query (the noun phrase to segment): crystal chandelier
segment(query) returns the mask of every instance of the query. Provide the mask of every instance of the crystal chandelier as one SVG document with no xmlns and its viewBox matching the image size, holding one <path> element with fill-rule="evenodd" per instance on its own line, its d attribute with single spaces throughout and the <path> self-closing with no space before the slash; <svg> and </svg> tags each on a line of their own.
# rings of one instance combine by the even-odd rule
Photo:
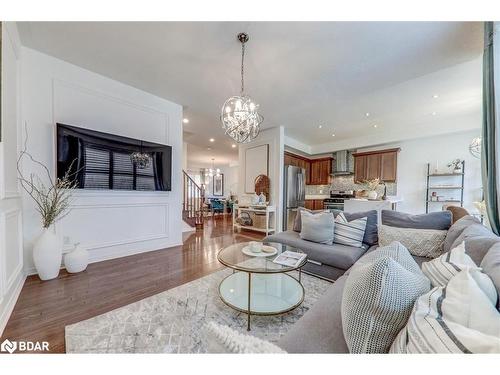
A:
<svg viewBox="0 0 500 375">
<path fill-rule="evenodd" d="M 469 146 L 469 150 L 472 155 L 476 158 L 480 158 L 481 156 L 481 137 L 475 137 L 471 142 Z"/>
<path fill-rule="evenodd" d="M 259 105 L 254 102 L 250 97 L 244 94 L 244 66 L 245 44 L 249 39 L 247 33 L 239 33 L 237 37 L 242 46 L 241 69 L 241 91 L 239 96 L 233 96 L 227 99 L 222 107 L 221 114 L 222 125 L 226 134 L 238 143 L 246 143 L 251 141 L 259 135 L 260 125 L 263 121 L 263 116 L 258 113 L 258 109 Z"/>
<path fill-rule="evenodd" d="M 214 163 L 215 158 L 212 158 L 212 167 L 210 168 L 205 168 L 205 176 L 206 176 L 205 180 L 206 184 L 209 184 L 209 178 L 207 181 L 207 177 L 212 178 L 214 175 L 219 178 L 221 171 L 219 168 L 215 168 Z"/>
<path fill-rule="evenodd" d="M 140 151 L 138 152 L 134 152 L 130 155 L 130 159 L 133 164 L 138 168 L 141 169 L 145 169 L 149 167 L 151 162 L 151 155 L 147 153 L 144 153 L 142 149 L 142 142 L 141 140 L 140 147 Z"/>
</svg>

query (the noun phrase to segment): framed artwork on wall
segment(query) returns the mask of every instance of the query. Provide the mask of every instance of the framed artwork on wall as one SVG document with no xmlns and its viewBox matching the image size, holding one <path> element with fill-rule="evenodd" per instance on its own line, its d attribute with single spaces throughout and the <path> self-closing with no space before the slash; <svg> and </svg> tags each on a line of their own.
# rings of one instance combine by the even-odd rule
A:
<svg viewBox="0 0 500 375">
<path fill-rule="evenodd" d="M 269 176 L 269 145 L 267 144 L 262 145 L 246 149 L 245 154 L 245 193 L 255 193 L 255 180 L 257 176 L 262 175 Z"/>
<path fill-rule="evenodd" d="M 219 175 L 214 175 L 213 180 L 213 195 L 216 196 L 223 196 L 224 194 L 224 174 L 220 173 Z"/>
</svg>

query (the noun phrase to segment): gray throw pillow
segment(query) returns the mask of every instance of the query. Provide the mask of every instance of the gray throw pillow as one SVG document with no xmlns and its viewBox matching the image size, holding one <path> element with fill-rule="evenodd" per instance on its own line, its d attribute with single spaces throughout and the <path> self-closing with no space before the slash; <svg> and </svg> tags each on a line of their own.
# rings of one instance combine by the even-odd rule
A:
<svg viewBox="0 0 500 375">
<path fill-rule="evenodd" d="M 450 228 L 452 221 L 452 215 L 450 211 L 446 211 L 434 212 L 426 214 L 413 215 L 397 211 L 387 210 L 381 210 L 381 224 L 389 226 L 403 228 L 423 229 L 446 230 Z"/>
<path fill-rule="evenodd" d="M 294 220 L 293 227 L 293 231 L 297 232 L 301 232 L 302 227 L 301 220 L 301 212 L 303 211 L 311 213 L 324 212 L 330 212 L 327 210 L 310 210 L 303 207 L 299 207 L 297 210 L 297 213 Z"/>
<path fill-rule="evenodd" d="M 457 238 L 462 234 L 464 230 L 473 224 L 480 224 L 479 220 L 469 215 L 463 217 L 455 222 L 449 229 L 444 243 L 444 251 L 447 252 L 454 248 L 453 244 L 456 243 Z M 458 241 L 459 244 L 463 241 Z"/>
<path fill-rule="evenodd" d="M 414 304 L 418 297 L 429 291 L 429 280 L 422 275 L 407 269 L 390 256 L 382 254 L 382 257 L 372 262 L 363 264 L 352 269 L 347 278 L 343 292 L 341 312 L 344 336 L 351 353 L 387 353 L 398 333 L 406 325 Z"/>
<path fill-rule="evenodd" d="M 372 210 L 368 211 L 358 212 L 353 213 L 343 212 L 344 216 L 349 222 L 360 218 L 367 217 L 367 222 L 364 235 L 363 242 L 369 246 L 377 245 L 378 241 L 378 214 L 376 210 Z M 334 213 L 335 217 L 337 215 Z"/>
<path fill-rule="evenodd" d="M 301 213 L 302 219 L 300 237 L 302 239 L 318 243 L 327 244 L 332 244 L 334 237 L 334 223 L 335 223 L 333 214 L 329 212 L 312 213 L 304 211 Z"/>
<path fill-rule="evenodd" d="M 500 238 L 483 225 L 478 223 L 474 223 L 464 229 L 460 235 L 454 241 L 451 246 L 452 249 L 464 242 L 466 254 L 468 254 L 478 266 L 487 252 L 494 244 L 500 241 Z"/>
<path fill-rule="evenodd" d="M 488 275 L 491 279 L 497 291 L 499 298 L 500 296 L 500 242 L 491 247 L 482 260 L 480 265 L 484 273 Z M 500 299 L 497 302 L 497 308 L 500 308 Z"/>
</svg>

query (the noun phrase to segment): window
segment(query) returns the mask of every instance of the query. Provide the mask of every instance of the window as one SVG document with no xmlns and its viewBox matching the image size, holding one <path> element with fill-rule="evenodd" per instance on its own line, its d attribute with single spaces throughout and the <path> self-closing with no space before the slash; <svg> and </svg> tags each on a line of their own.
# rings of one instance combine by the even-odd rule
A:
<svg viewBox="0 0 500 375">
<path fill-rule="evenodd" d="M 84 188 L 91 189 L 141 190 L 155 190 L 155 180 L 153 162 L 147 169 L 137 169 L 130 159 L 130 154 L 123 152 L 100 148 L 92 145 L 84 145 L 85 166 L 84 173 Z"/>
</svg>

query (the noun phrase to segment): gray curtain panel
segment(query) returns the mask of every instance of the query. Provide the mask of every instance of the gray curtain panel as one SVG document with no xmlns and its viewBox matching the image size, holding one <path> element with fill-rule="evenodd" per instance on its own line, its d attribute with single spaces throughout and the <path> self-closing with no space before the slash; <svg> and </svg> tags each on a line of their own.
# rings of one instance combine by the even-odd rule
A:
<svg viewBox="0 0 500 375">
<path fill-rule="evenodd" d="M 482 174 L 484 194 L 486 203 L 488 219 L 495 234 L 500 235 L 499 193 L 500 179 L 499 162 L 499 139 L 500 133 L 497 119 L 495 91 L 494 62 L 495 27 L 494 22 L 484 22 L 484 33 L 483 75 L 483 113 L 482 136 Z"/>
</svg>

